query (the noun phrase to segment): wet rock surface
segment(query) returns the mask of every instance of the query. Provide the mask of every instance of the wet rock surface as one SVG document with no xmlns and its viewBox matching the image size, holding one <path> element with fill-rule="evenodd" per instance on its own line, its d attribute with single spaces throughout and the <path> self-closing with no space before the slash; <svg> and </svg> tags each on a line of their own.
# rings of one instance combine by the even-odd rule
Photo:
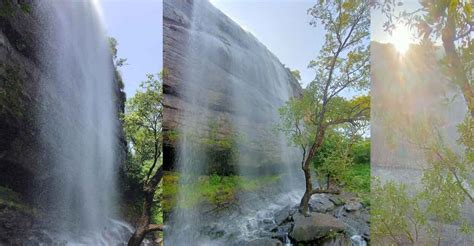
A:
<svg viewBox="0 0 474 246">
<path fill-rule="evenodd" d="M 323 213 L 331 211 L 335 208 L 335 204 L 326 196 L 313 196 L 309 202 L 309 207 L 310 211 L 314 212 Z"/>
<path fill-rule="evenodd" d="M 233 132 L 240 129 L 245 129 L 247 143 L 241 145 L 241 152 L 253 157 L 245 161 L 246 168 L 261 172 L 267 170 L 266 166 L 282 168 L 279 156 L 280 149 L 266 143 L 279 141 L 270 132 L 278 116 L 278 108 L 291 97 L 301 95 L 302 89 L 287 67 L 282 64 L 277 57 L 252 35 L 207 1 L 165 0 L 163 6 L 163 39 L 164 51 L 163 55 L 164 67 L 167 72 L 163 82 L 163 110 L 164 118 L 163 127 L 165 132 L 173 132 L 189 124 L 204 132 L 216 131 L 217 140 L 224 140 L 232 136 Z M 166 170 L 173 170 L 178 147 L 177 138 L 164 138 L 164 164 Z M 235 163 L 220 159 L 215 162 L 210 160 L 206 163 L 208 171 L 213 170 L 233 172 Z M 197 116 L 184 119 L 187 111 L 195 112 Z M 219 152 L 218 145 L 209 148 Z M 212 127 L 208 122 L 215 123 Z M 238 122 L 238 127 L 234 123 Z"/>
<path fill-rule="evenodd" d="M 49 30 L 44 19 L 37 12 L 37 8 L 41 5 L 39 1 L 0 1 L 0 9 L 6 8 L 3 4 L 7 2 L 12 2 L 10 13 L 0 15 L 0 92 L 0 142 L 0 186 L 6 186 L 30 199 L 32 193 L 42 193 L 41 197 L 35 197 L 36 202 L 44 202 L 43 199 L 56 199 L 46 194 L 49 190 L 47 186 L 56 170 L 52 164 L 50 149 L 55 149 L 50 146 L 45 146 L 40 137 L 42 132 L 38 123 L 38 113 L 44 105 L 39 104 L 41 100 L 40 89 L 45 87 L 44 81 L 49 79 L 46 69 L 47 64 L 41 58 L 42 51 L 58 44 L 44 42 L 41 37 L 45 30 Z M 125 100 L 117 79 L 114 89 L 117 111 L 122 111 Z M 117 148 L 117 158 L 124 160 L 126 152 L 126 145 L 122 131 L 117 131 L 117 137 L 121 144 Z M 62 102 L 59 93 L 51 95 L 51 105 L 57 106 Z M 28 3 L 32 11 L 23 11 L 21 7 L 22 2 Z M 117 124 L 121 124 L 118 113 L 116 119 Z M 63 146 L 54 146 L 59 149 Z M 51 106 L 51 111 L 55 107 Z"/>
<path fill-rule="evenodd" d="M 283 246 L 283 243 L 280 241 L 276 239 L 268 238 L 258 238 L 260 239 L 255 239 L 250 241 L 246 243 L 243 244 L 246 246 Z"/>
<path fill-rule="evenodd" d="M 338 234 L 344 231 L 345 227 L 343 223 L 330 215 L 319 213 L 310 213 L 309 216 L 303 215 L 299 213 L 294 216 L 293 215 L 294 225 L 293 229 L 289 235 L 292 239 L 298 242 L 314 242 L 322 239 L 326 237 L 330 237 Z"/>
<path fill-rule="evenodd" d="M 298 212 L 297 205 L 284 207 L 274 213 L 274 220 L 278 225 L 271 236 L 279 239 L 283 242 L 290 240 L 292 244 L 325 245 L 359 245 L 363 245 L 370 240 L 370 221 L 369 209 L 355 199 L 337 195 L 331 195 L 319 194 L 313 196 L 310 202 L 311 217 L 305 217 Z M 277 235 L 285 235 L 290 238 L 280 237 Z"/>
<path fill-rule="evenodd" d="M 39 215 L 35 215 L 28 212 L 10 208 L 4 205 L 0 205 L 0 245 L 66 245 L 67 242 L 54 237 L 50 235 L 47 230 L 51 228 L 45 227 L 45 218 L 40 217 Z"/>
<path fill-rule="evenodd" d="M 311 217 L 305 217 L 298 212 L 298 206 L 296 201 L 291 201 L 292 205 L 283 205 L 273 208 L 263 208 L 253 217 L 241 218 L 248 215 L 248 208 L 242 206 L 238 208 L 218 210 L 213 210 L 200 220 L 204 221 L 213 221 L 207 226 L 203 226 L 200 233 L 211 239 L 219 245 L 255 245 L 324 245 L 328 246 L 343 245 L 366 245 L 366 242 L 370 242 L 369 219 L 369 209 L 353 198 L 336 195 L 316 194 L 311 200 L 312 211 L 325 211 L 323 212 L 310 212 Z M 242 224 L 243 230 L 236 231 L 235 225 Z M 251 198 L 272 199 L 260 197 L 255 193 Z M 206 208 L 212 207 L 207 203 Z M 215 221 L 222 221 L 222 223 L 215 223 Z"/>
</svg>

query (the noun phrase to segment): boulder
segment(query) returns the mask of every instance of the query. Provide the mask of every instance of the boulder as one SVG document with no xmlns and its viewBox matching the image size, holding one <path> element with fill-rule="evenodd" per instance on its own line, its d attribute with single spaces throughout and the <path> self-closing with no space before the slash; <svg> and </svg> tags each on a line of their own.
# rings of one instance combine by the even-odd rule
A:
<svg viewBox="0 0 474 246">
<path fill-rule="evenodd" d="M 282 209 L 274 213 L 274 220 L 277 225 L 281 225 L 284 222 L 290 219 L 292 215 L 296 213 L 297 209 L 293 208 L 291 206 L 287 206 Z"/>
<path fill-rule="evenodd" d="M 333 235 L 331 237 L 327 238 L 322 242 L 318 243 L 318 245 L 325 246 L 345 246 L 352 245 L 351 242 L 351 241 L 345 234 L 341 233 Z"/>
<path fill-rule="evenodd" d="M 272 231 L 278 227 L 277 223 L 276 225 L 275 222 L 271 219 L 265 219 L 259 223 L 261 228 L 263 228 L 263 230 L 268 231 Z"/>
<path fill-rule="evenodd" d="M 345 210 L 349 212 L 351 212 L 361 209 L 363 207 L 361 203 L 355 200 L 352 200 L 350 201 L 344 205 Z"/>
<path fill-rule="evenodd" d="M 293 223 L 285 223 L 287 224 L 283 224 L 277 227 L 274 231 L 278 232 L 276 233 L 284 234 L 288 234 L 292 229 Z"/>
<path fill-rule="evenodd" d="M 280 241 L 276 239 L 270 238 L 258 238 L 260 239 L 255 239 L 248 242 L 243 245 L 247 246 L 283 246 L 283 243 Z"/>
<path fill-rule="evenodd" d="M 352 234 L 357 234 L 362 236 L 365 240 L 370 241 L 370 224 L 369 220 L 370 218 L 369 211 L 363 208 L 353 212 L 348 212 L 343 216 L 339 218 L 344 224 L 348 225 L 348 227 L 352 229 Z"/>
<path fill-rule="evenodd" d="M 324 213 L 330 211 L 331 211 L 335 208 L 335 204 L 326 196 L 323 195 L 325 194 L 317 194 L 319 195 L 314 195 L 309 202 L 309 207 L 310 211 L 315 212 Z"/>
<path fill-rule="evenodd" d="M 329 195 L 328 198 L 332 203 L 334 203 L 335 206 L 340 206 L 344 204 L 344 200 L 340 197 L 337 195 Z"/>
<path fill-rule="evenodd" d="M 345 231 L 345 225 L 332 216 L 327 214 L 317 213 L 312 213 L 307 217 L 299 213 L 298 213 L 293 216 L 294 221 L 294 225 L 293 229 L 290 233 L 289 236 L 297 242 L 314 242 L 329 237 L 333 235 Z"/>
</svg>

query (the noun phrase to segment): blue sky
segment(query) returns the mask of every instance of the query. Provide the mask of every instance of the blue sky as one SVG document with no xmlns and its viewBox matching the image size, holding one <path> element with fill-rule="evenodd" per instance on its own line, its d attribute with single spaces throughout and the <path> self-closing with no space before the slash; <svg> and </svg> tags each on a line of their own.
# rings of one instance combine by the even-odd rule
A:
<svg viewBox="0 0 474 246">
<path fill-rule="evenodd" d="M 313 1 L 304 0 L 210 0 L 213 4 L 240 25 L 252 33 L 278 57 L 283 64 L 292 69 L 297 69 L 301 71 L 303 84 L 308 84 L 314 77 L 314 72 L 307 68 L 309 61 L 315 57 L 323 42 L 323 33 L 321 29 L 309 25 L 310 18 L 305 11 L 312 6 Z M 163 67 L 162 54 L 162 0 L 101 0 L 101 7 L 106 29 L 109 36 L 115 37 L 119 42 L 118 53 L 119 57 L 127 58 L 129 65 L 122 67 L 121 70 L 125 85 L 125 90 L 128 97 L 133 95 L 141 81 L 145 80 L 145 74 L 159 72 Z"/>
<path fill-rule="evenodd" d="M 108 35 L 116 38 L 118 42 L 118 57 L 127 58 L 128 65 L 120 68 L 125 85 L 125 91 L 128 97 L 132 96 L 138 88 L 141 81 L 145 80 L 147 73 L 158 73 L 162 68 L 162 0 L 101 0 L 101 9 L 105 27 Z"/>
<path fill-rule="evenodd" d="M 292 69 L 298 69 L 301 73 L 304 86 L 314 79 L 314 72 L 306 67 L 311 59 L 315 58 L 324 41 L 324 33 L 322 28 L 311 26 L 309 25 L 310 17 L 307 13 L 308 9 L 313 6 L 315 1 L 305 0 L 211 0 L 210 2 L 245 29 L 249 31 L 273 53 L 278 57 L 283 64 Z"/>
<path fill-rule="evenodd" d="M 397 41 L 397 37 L 396 36 L 401 34 L 395 31 L 392 35 L 385 31 L 383 27 L 384 22 L 387 20 L 386 16 L 382 14 L 380 10 L 371 10 L 371 27 L 370 32 L 372 41 L 376 41 L 384 43 L 393 43 Z M 420 5 L 418 1 L 407 0 L 409 1 L 403 1 L 403 6 L 396 6 L 395 10 L 397 14 L 401 11 L 405 10 L 405 11 L 409 12 L 419 9 Z M 411 30 L 406 30 L 403 25 L 399 25 L 403 27 L 403 31 L 408 32 L 408 38 L 412 38 L 414 32 Z M 411 43 L 416 41 L 410 40 Z"/>
</svg>

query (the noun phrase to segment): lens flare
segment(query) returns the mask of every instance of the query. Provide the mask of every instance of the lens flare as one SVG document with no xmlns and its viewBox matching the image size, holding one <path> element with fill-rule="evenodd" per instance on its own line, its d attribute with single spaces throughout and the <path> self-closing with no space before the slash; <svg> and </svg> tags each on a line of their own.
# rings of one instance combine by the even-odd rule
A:
<svg viewBox="0 0 474 246">
<path fill-rule="evenodd" d="M 398 52 L 403 55 L 406 53 L 409 48 L 411 42 L 412 44 L 413 40 L 413 34 L 405 25 L 401 24 L 397 26 L 396 27 L 391 34 L 391 38 L 390 43 L 392 43 Z"/>
</svg>

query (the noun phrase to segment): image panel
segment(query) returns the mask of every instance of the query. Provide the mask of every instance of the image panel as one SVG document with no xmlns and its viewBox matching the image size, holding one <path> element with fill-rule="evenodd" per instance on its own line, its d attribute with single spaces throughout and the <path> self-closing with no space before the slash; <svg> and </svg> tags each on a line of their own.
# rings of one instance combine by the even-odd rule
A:
<svg viewBox="0 0 474 246">
<path fill-rule="evenodd" d="M 369 87 L 369 4 L 363 1 L 211 1 L 165 0 L 163 7 L 163 119 L 163 147 L 164 183 L 162 202 L 165 224 L 164 245 L 299 245 L 304 243 L 318 245 L 365 245 L 369 242 L 370 178 Z"/>
<path fill-rule="evenodd" d="M 162 66 L 161 1 L 107 1 L 85 0 L 75 1 L 59 0 L 24 1 L 2 0 L 0 4 L 0 245 L 122 245 L 159 244 L 163 227 L 159 200 L 161 172 L 161 85 L 159 73 Z"/>
<path fill-rule="evenodd" d="M 372 86 L 371 129 L 372 143 L 371 168 L 373 180 L 372 191 L 371 229 L 373 242 L 377 245 L 474 245 L 474 209 L 473 108 L 474 93 L 473 78 L 472 1 L 376 1 L 371 12 L 371 78 Z"/>
</svg>

